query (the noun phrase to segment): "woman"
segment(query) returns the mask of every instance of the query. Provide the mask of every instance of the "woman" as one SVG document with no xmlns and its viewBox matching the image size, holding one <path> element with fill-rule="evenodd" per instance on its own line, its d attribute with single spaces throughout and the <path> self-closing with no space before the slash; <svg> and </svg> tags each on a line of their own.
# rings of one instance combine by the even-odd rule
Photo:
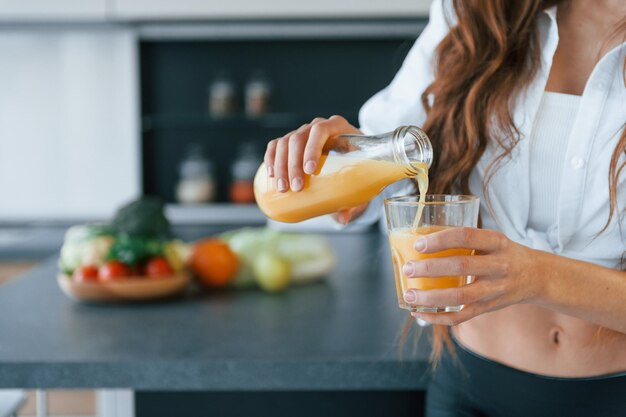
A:
<svg viewBox="0 0 626 417">
<path fill-rule="evenodd" d="M 416 240 L 415 249 L 426 253 L 454 247 L 476 248 L 479 256 L 439 258 L 410 262 L 404 266 L 406 274 L 417 276 L 476 275 L 476 282 L 462 288 L 407 292 L 404 299 L 411 304 L 432 306 L 466 304 L 461 313 L 413 314 L 426 322 L 449 327 L 436 326 L 435 354 L 443 353 L 432 379 L 427 398 L 427 416 L 477 415 L 594 415 L 626 415 L 626 272 L 622 263 L 626 248 L 626 224 L 621 218 L 626 200 L 626 152 L 626 101 L 625 74 L 626 2 L 620 0 L 570 1 L 442 0 L 433 3 L 429 23 L 391 84 L 367 102 L 360 113 L 361 131 L 340 118 L 318 119 L 268 144 L 265 161 L 280 190 L 301 190 L 305 174 L 314 173 L 326 138 L 342 133 L 380 133 L 408 123 L 422 126 L 433 142 L 436 157 L 430 172 L 432 193 L 471 193 L 481 197 L 482 229 L 450 229 Z M 343 222 L 361 215 L 362 207 L 339 214 Z M 442 341 L 450 348 L 441 353 Z"/>
</svg>

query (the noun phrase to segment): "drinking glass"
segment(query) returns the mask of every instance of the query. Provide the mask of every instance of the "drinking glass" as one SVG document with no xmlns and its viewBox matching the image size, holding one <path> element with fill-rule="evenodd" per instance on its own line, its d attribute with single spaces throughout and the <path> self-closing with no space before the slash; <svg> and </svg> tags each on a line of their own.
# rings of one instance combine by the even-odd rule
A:
<svg viewBox="0 0 626 417">
<path fill-rule="evenodd" d="M 464 305 L 450 306 L 412 306 L 405 302 L 403 295 L 408 289 L 426 290 L 459 287 L 473 282 L 474 276 L 409 277 L 403 273 L 403 265 L 409 261 L 452 256 L 467 256 L 474 255 L 474 250 L 466 248 L 453 248 L 433 253 L 422 253 L 414 250 L 414 244 L 417 239 L 423 236 L 453 227 L 477 227 L 479 201 L 477 197 L 469 195 L 425 195 L 425 202 L 420 202 L 418 196 L 407 196 L 385 199 L 385 209 L 393 267 L 399 307 L 414 312 L 441 312 L 460 311 Z"/>
</svg>

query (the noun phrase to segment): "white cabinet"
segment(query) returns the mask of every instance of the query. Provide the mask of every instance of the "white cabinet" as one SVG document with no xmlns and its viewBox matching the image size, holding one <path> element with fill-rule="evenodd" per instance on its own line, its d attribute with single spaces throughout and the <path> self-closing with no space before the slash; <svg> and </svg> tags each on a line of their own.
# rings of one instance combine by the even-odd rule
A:
<svg viewBox="0 0 626 417">
<path fill-rule="evenodd" d="M 61 28 L 19 28 L 3 30 L 0 39 L 0 56 L 5 57 L 0 68 L 0 196 L 0 221 L 64 219 L 106 219 L 119 206 L 140 193 L 140 161 L 137 46 L 136 36 L 132 28 Z"/>
<path fill-rule="evenodd" d="M 106 12 L 107 0 L 0 0 L 0 22 L 59 21 L 104 21 L 106 18 Z"/>
<path fill-rule="evenodd" d="M 309 1 L 287 0 L 142 0 L 0 0 L 0 23 L 31 22 L 88 22 L 126 20 L 191 20 L 214 19 L 254 19 L 343 18 L 410 18 L 427 16 L 431 0 L 319 0 Z"/>
<path fill-rule="evenodd" d="M 161 20 L 239 18 L 249 19 L 260 18 L 275 18 L 279 19 L 300 18 L 374 18 L 397 17 L 415 17 L 427 15 L 431 0 L 319 0 L 309 1 L 287 0 L 166 0 L 110 0 L 112 18 L 117 19 L 130 19 L 134 20 L 153 19 Z"/>
<path fill-rule="evenodd" d="M 142 0 L 0 0 L 0 23 L 27 22 L 49 22 L 60 21 L 64 22 L 83 21 L 88 22 L 126 20 L 190 20 L 213 19 L 237 19 L 344 18 L 394 18 L 427 16 L 431 0 L 319 0 L 309 1 L 287 0 Z"/>
</svg>

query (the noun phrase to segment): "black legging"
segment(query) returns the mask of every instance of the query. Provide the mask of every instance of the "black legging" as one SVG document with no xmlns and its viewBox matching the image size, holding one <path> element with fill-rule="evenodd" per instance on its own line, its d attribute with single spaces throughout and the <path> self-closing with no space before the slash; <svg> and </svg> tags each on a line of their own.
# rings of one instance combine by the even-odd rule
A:
<svg viewBox="0 0 626 417">
<path fill-rule="evenodd" d="M 542 376 L 514 369 L 480 356 L 461 346 L 455 341 L 457 361 L 447 351 L 443 356 L 429 385 L 426 403 L 426 417 L 453 417 L 462 416 L 475 417 L 479 416 L 492 417 L 541 417 L 545 416 L 626 417 L 626 373 L 590 378 L 559 378 Z"/>
</svg>

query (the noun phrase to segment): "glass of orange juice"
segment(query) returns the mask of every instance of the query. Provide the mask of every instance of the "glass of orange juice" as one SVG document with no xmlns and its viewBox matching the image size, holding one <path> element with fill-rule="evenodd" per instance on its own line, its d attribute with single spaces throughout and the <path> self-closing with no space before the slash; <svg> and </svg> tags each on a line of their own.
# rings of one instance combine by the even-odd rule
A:
<svg viewBox="0 0 626 417">
<path fill-rule="evenodd" d="M 466 248 L 453 248 L 438 252 L 425 254 L 414 250 L 415 241 L 425 235 L 453 227 L 477 227 L 479 201 L 478 197 L 467 195 L 426 195 L 421 198 L 417 196 L 396 197 L 385 200 L 385 208 L 391 253 L 394 270 L 398 302 L 400 307 L 414 312 L 441 312 L 460 311 L 464 306 L 410 306 L 404 300 L 403 294 L 409 289 L 427 290 L 459 287 L 473 282 L 473 276 L 410 277 L 405 276 L 403 272 L 403 265 L 409 261 L 440 257 L 474 255 L 474 250 Z"/>
</svg>

